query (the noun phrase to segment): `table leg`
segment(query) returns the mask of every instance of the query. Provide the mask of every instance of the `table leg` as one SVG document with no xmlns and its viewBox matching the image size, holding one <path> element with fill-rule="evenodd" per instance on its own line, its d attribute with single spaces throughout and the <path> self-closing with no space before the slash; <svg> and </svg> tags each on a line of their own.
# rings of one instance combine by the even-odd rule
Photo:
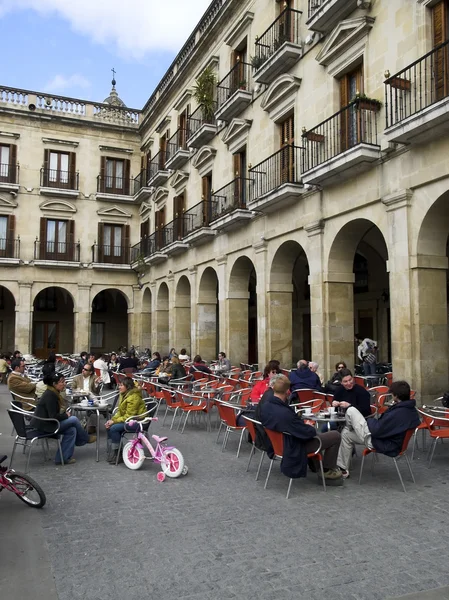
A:
<svg viewBox="0 0 449 600">
<path fill-rule="evenodd" d="M 99 450 L 100 430 L 100 414 L 98 409 L 96 410 L 97 420 L 97 425 L 96 430 L 97 434 L 96 441 L 96 462 L 99 462 Z"/>
</svg>

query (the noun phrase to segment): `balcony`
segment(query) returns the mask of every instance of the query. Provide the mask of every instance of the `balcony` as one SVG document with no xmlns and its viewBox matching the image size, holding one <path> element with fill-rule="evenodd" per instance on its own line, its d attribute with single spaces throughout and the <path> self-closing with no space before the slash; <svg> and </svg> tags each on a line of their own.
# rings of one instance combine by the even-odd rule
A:
<svg viewBox="0 0 449 600">
<path fill-rule="evenodd" d="M 190 154 L 187 148 L 186 140 L 188 133 L 186 128 L 179 128 L 175 133 L 168 141 L 166 155 L 166 169 L 176 170 L 180 168 L 189 160 Z"/>
<path fill-rule="evenodd" d="M 0 191 L 18 192 L 19 188 L 19 166 L 15 164 L 4 164 L 0 163 Z"/>
<path fill-rule="evenodd" d="M 20 238 L 18 237 L 17 239 L 9 238 L 0 238 L 0 266 L 15 266 L 20 264 Z"/>
<path fill-rule="evenodd" d="M 206 115 L 204 109 L 201 104 L 190 116 L 188 122 L 188 135 L 187 146 L 198 149 L 208 144 L 215 136 L 217 132 L 217 128 L 214 115 Z"/>
<path fill-rule="evenodd" d="M 408 144 L 417 144 L 427 142 L 447 133 L 449 129 L 449 42 L 448 40 L 401 71 L 390 77 L 385 82 L 385 99 L 386 125 L 385 136 L 389 142 Z"/>
<path fill-rule="evenodd" d="M 309 131 L 304 130 L 302 137 L 304 146 L 303 156 L 302 179 L 304 184 L 326 185 L 352 178 L 371 167 L 373 162 L 377 161 L 380 157 L 380 147 L 377 140 L 377 126 L 379 103 L 359 100 L 353 102 L 328 119 Z"/>
<path fill-rule="evenodd" d="M 165 184 L 167 180 L 170 175 L 170 173 L 166 166 L 166 151 L 159 151 L 153 158 L 149 163 L 148 172 L 148 176 L 147 185 L 150 187 L 158 187 Z"/>
<path fill-rule="evenodd" d="M 249 187 L 253 180 L 241 177 L 238 177 L 216 192 L 211 194 L 211 220 L 210 225 L 213 230 L 220 231 L 229 231 L 241 227 L 244 223 L 253 218 L 253 214 L 246 208 L 246 200 L 248 196 Z"/>
<path fill-rule="evenodd" d="M 330 32 L 338 23 L 349 15 L 361 5 L 362 8 L 369 8 L 370 4 L 370 0 L 309 0 L 309 6 L 307 26 L 311 30 L 326 34 Z"/>
<path fill-rule="evenodd" d="M 217 107 L 215 115 L 216 119 L 228 122 L 241 113 L 249 106 L 252 100 L 252 67 L 249 63 L 238 62 L 225 77 L 217 85 Z"/>
<path fill-rule="evenodd" d="M 180 254 L 186 251 L 190 246 L 183 240 L 184 232 L 184 221 L 183 216 L 174 219 L 173 221 L 164 226 L 161 233 L 162 235 L 163 251 L 168 256 Z"/>
<path fill-rule="evenodd" d="M 96 243 L 92 245 L 92 266 L 99 269 L 119 271 L 126 270 L 131 270 L 130 259 L 130 247 L 122 245 L 118 246 L 113 246 L 109 244 L 104 244 L 100 245 Z"/>
<path fill-rule="evenodd" d="M 210 240 L 218 233 L 210 227 L 209 224 L 211 220 L 212 210 L 212 203 L 209 201 L 203 200 L 185 212 L 183 216 L 184 218 L 184 242 L 192 246 L 200 245 Z"/>
<path fill-rule="evenodd" d="M 134 197 L 134 201 L 139 204 L 144 201 L 148 200 L 151 195 L 153 190 L 147 184 L 147 173 L 145 168 L 132 180 L 132 186 Z"/>
<path fill-rule="evenodd" d="M 161 251 L 165 244 L 163 229 L 159 230 L 152 234 L 141 239 L 139 243 L 132 247 L 131 252 L 131 259 L 132 265 L 154 265 L 165 261 L 169 257 L 166 253 Z"/>
<path fill-rule="evenodd" d="M 256 39 L 255 48 L 255 56 L 252 61 L 256 72 L 254 78 L 256 82 L 269 84 L 279 75 L 288 72 L 292 67 L 302 56 L 302 48 L 299 37 L 300 19 L 302 12 L 288 8 L 286 8 L 273 23 L 260 37 Z"/>
<path fill-rule="evenodd" d="M 99 175 L 97 178 L 97 187 L 96 200 L 107 201 L 117 203 L 115 202 L 134 203 L 134 197 L 131 193 L 132 186 L 134 185 L 134 180 L 117 176 Z"/>
<path fill-rule="evenodd" d="M 53 169 L 48 169 L 42 168 L 40 171 L 40 195 L 74 198 L 78 197 L 79 193 L 79 173 L 77 172 L 65 171 Z"/>
<path fill-rule="evenodd" d="M 301 180 L 301 154 L 302 148 L 292 145 L 287 145 L 257 165 L 249 169 L 253 182 L 251 186 L 247 205 L 248 209 L 260 211 L 267 214 L 289 205 L 294 205 L 301 197 L 305 190 Z"/>
<path fill-rule="evenodd" d="M 36 239 L 34 243 L 34 265 L 39 266 L 55 268 L 80 268 L 80 243 L 64 242 L 58 242 L 46 240 L 40 240 Z"/>
</svg>

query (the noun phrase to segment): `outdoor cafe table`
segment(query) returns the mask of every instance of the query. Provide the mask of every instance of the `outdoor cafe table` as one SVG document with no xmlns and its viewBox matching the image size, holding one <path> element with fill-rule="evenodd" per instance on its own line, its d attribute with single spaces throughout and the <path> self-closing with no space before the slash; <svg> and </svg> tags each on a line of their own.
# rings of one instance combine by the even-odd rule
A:
<svg viewBox="0 0 449 600">
<path fill-rule="evenodd" d="M 212 406 L 216 396 L 221 395 L 221 390 L 218 388 L 209 388 L 205 387 L 200 390 L 194 390 L 195 396 L 201 396 L 204 401 L 206 401 L 207 407 L 206 416 L 207 414 L 207 431 L 210 432 L 212 428 L 211 427 L 211 419 L 210 414 Z"/>
<path fill-rule="evenodd" d="M 72 413 L 80 412 L 84 412 L 88 415 L 95 413 L 96 415 L 96 462 L 99 462 L 99 451 L 100 429 L 100 412 L 104 412 L 108 409 L 108 405 L 100 405 L 96 404 L 92 405 L 84 405 L 80 403 L 76 403 L 74 400 L 81 397 L 87 397 L 89 396 L 88 392 L 83 394 L 79 393 L 77 394 L 66 394 L 68 404 L 72 411 Z"/>
<path fill-rule="evenodd" d="M 333 423 L 344 424 L 346 420 L 344 415 L 339 415 L 336 413 L 332 416 L 328 413 L 318 412 L 320 413 L 313 413 L 309 415 L 304 414 L 304 409 L 301 409 L 302 415 L 303 420 L 310 420 L 315 422 L 316 426 L 320 423 Z"/>
</svg>

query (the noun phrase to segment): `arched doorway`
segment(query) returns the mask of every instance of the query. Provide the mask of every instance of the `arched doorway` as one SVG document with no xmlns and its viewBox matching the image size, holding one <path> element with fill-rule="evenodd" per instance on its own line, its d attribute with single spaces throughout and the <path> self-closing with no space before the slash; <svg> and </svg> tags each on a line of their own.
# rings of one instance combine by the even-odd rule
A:
<svg viewBox="0 0 449 600">
<path fill-rule="evenodd" d="M 63 353 L 74 353 L 74 302 L 71 294 L 64 289 L 57 287 L 48 287 L 38 293 L 33 302 L 33 354 L 40 358 L 46 358 L 50 352 Z"/>
<path fill-rule="evenodd" d="M 16 303 L 13 295 L 5 286 L 0 286 L 0 352 L 11 352 L 15 350 L 15 307 Z"/>
<path fill-rule="evenodd" d="M 162 282 L 157 293 L 155 319 L 155 338 L 152 351 L 157 351 L 164 355 L 168 354 L 169 348 L 169 290 L 167 284 Z"/>
<path fill-rule="evenodd" d="M 197 350 L 204 360 L 210 360 L 216 357 L 219 351 L 218 345 L 219 341 L 219 310 L 218 298 L 219 284 L 217 274 L 213 268 L 207 267 L 203 273 L 200 280 L 198 298 L 197 323 Z"/>
<path fill-rule="evenodd" d="M 248 257 L 242 256 L 237 259 L 232 268 L 230 275 L 227 303 L 228 337 L 228 347 L 224 349 L 229 356 L 233 364 L 245 363 L 254 364 L 258 362 L 257 300 L 257 277 L 253 263 Z"/>
<path fill-rule="evenodd" d="M 176 288 L 174 310 L 174 341 L 173 339 L 174 346 L 178 353 L 182 348 L 186 348 L 188 355 L 191 351 L 191 287 L 188 278 L 184 275 L 179 280 Z"/>
<path fill-rule="evenodd" d="M 128 347 L 128 305 L 127 300 L 123 293 L 117 289 L 107 289 L 99 292 L 94 298 L 92 302 L 91 328 L 90 343 L 90 350 L 97 353 L 104 352 L 118 351 L 120 347 Z"/>
<path fill-rule="evenodd" d="M 438 198 L 426 213 L 419 231 L 417 249 L 417 255 L 412 268 L 413 283 L 412 288 L 416 337 L 414 345 L 415 349 L 415 385 L 420 392 L 423 402 L 439 396 L 448 388 L 449 341 L 448 318 L 449 309 L 448 302 L 449 281 L 448 276 L 449 238 L 449 213 L 448 209 L 449 191 Z"/>
<path fill-rule="evenodd" d="M 357 333 L 363 338 L 368 337 L 378 341 L 378 362 L 387 362 L 391 359 L 390 304 L 389 276 L 387 270 L 388 251 L 384 237 L 377 225 L 367 219 L 357 219 L 344 225 L 335 237 L 330 250 L 327 287 L 328 353 L 331 368 L 337 361 L 343 360 L 351 366 L 358 362 L 356 344 L 353 336 Z"/>
<path fill-rule="evenodd" d="M 141 334 L 141 340 L 140 344 L 142 350 L 146 348 L 151 348 L 152 340 L 152 295 L 150 289 L 146 288 L 144 291 L 142 301 L 142 312 L 141 325 L 142 329 Z"/>
<path fill-rule="evenodd" d="M 281 364 L 286 367 L 292 366 L 301 358 L 312 360 L 311 338 L 310 289 L 308 281 L 309 271 L 308 260 L 304 250 L 300 244 L 294 241 L 287 241 L 280 246 L 276 252 L 271 267 L 268 297 L 269 303 L 269 314 L 270 358 L 280 360 Z"/>
</svg>

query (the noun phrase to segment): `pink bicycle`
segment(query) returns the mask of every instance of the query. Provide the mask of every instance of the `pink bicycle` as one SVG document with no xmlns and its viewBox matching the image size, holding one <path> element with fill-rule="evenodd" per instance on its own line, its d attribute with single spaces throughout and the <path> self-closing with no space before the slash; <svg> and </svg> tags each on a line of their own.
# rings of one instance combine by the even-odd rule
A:
<svg viewBox="0 0 449 600">
<path fill-rule="evenodd" d="M 15 494 L 22 501 L 31 507 L 38 508 L 42 508 L 46 502 L 46 497 L 44 492 L 36 482 L 28 476 L 7 467 L 2 467 L 1 464 L 8 457 L 4 456 L 0 458 L 0 493 L 4 488 Z"/>
<path fill-rule="evenodd" d="M 173 478 L 188 474 L 188 468 L 184 461 L 182 453 L 174 447 L 167 446 L 163 443 L 169 438 L 152 435 L 156 443 L 156 448 L 154 449 L 151 443 L 143 432 L 143 425 L 151 420 L 158 421 L 157 417 L 148 417 L 141 421 L 129 421 L 130 426 L 139 424 L 139 430 L 137 431 L 134 439 L 125 444 L 122 454 L 123 460 L 125 464 L 129 469 L 136 470 L 140 468 L 145 460 L 147 459 L 159 464 L 164 475 Z M 144 446 L 148 449 L 150 456 L 145 456 Z"/>
</svg>

